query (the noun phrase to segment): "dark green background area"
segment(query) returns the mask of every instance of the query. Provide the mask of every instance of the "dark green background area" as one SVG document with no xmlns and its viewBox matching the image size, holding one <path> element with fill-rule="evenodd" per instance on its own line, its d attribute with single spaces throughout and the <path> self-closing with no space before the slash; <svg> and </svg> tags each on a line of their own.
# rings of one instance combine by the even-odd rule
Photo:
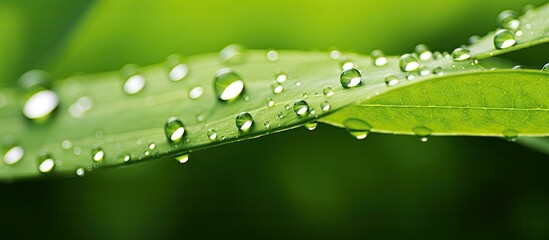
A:
<svg viewBox="0 0 549 240">
<path fill-rule="evenodd" d="M 434 137 L 424 144 L 414 137 L 373 134 L 363 141 L 355 140 L 342 129 L 321 125 L 311 133 L 303 128 L 192 153 L 189 163 L 182 165 L 171 159 L 162 159 L 89 174 L 82 178 L 0 185 L 0 226 L 2 239 L 27 238 L 110 239 L 219 238 L 241 237 L 267 238 L 375 238 L 474 239 L 549 238 L 549 157 L 501 139 L 465 137 Z M 376 48 L 394 55 L 411 51 L 416 44 L 425 43 L 435 50 L 449 51 L 465 42 L 470 35 L 486 33 L 496 28 L 496 15 L 505 8 L 520 11 L 526 3 L 539 5 L 547 1 L 477 1 L 471 0 L 431 1 L 304 1 L 169 1 L 130 1 L 9 0 L 0 2 L 0 86 L 12 86 L 20 73 L 33 68 L 47 69 L 59 80 L 76 72 L 113 71 L 130 62 L 145 65 L 163 61 L 171 52 L 189 55 L 217 51 L 234 41 L 250 48 L 327 50 L 333 47 L 366 54 Z M 511 54 L 513 59 L 527 59 L 530 66 L 541 67 L 547 60 L 540 49 Z"/>
</svg>

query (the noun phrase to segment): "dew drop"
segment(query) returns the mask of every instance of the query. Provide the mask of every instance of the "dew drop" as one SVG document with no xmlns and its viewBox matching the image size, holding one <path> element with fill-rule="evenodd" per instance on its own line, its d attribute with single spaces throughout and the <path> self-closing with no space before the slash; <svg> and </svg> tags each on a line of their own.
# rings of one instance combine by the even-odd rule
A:
<svg viewBox="0 0 549 240">
<path fill-rule="evenodd" d="M 283 112 L 279 112 L 277 115 L 277 116 L 279 119 L 283 119 L 285 116 Z"/>
<path fill-rule="evenodd" d="M 296 87 L 300 87 L 301 86 L 301 82 L 299 81 L 298 80 L 295 84 Z"/>
<path fill-rule="evenodd" d="M 8 148 L 3 157 L 3 161 L 8 165 L 12 165 L 15 164 L 20 161 L 23 157 L 25 153 L 24 148 L 20 146 L 16 145 L 9 148 Z"/>
<path fill-rule="evenodd" d="M 73 147 L 73 154 L 77 156 L 79 156 L 82 152 L 82 151 L 79 147 L 75 147 L 74 149 Z"/>
<path fill-rule="evenodd" d="M 469 37 L 468 42 L 468 44 L 473 44 L 479 41 L 480 40 L 480 36 L 476 35 L 472 35 L 474 36 Z"/>
<path fill-rule="evenodd" d="M 514 142 L 515 142 L 518 137 L 518 133 L 519 134 L 516 130 L 511 129 L 507 129 L 502 132 L 502 133 L 507 141 Z"/>
<path fill-rule="evenodd" d="M 187 163 L 189 159 L 189 155 L 187 154 L 182 154 L 184 155 L 177 156 L 176 155 L 175 160 L 182 164 L 186 163 L 186 161 Z"/>
<path fill-rule="evenodd" d="M 55 162 L 53 158 L 48 154 L 42 154 L 37 157 L 38 166 L 38 170 L 42 173 L 47 173 L 51 172 L 54 168 L 55 166 Z"/>
<path fill-rule="evenodd" d="M 371 125 L 364 121 L 360 119 L 353 118 L 349 118 L 349 119 L 344 120 L 343 124 L 347 130 L 351 135 L 357 139 L 362 139 L 366 138 L 370 131 L 372 127 Z"/>
<path fill-rule="evenodd" d="M 204 89 L 202 87 L 198 86 L 193 88 L 189 91 L 189 98 L 195 100 L 199 98 L 203 95 L 204 91 Z"/>
<path fill-rule="evenodd" d="M 406 79 L 410 81 L 415 79 L 415 77 L 416 75 L 412 73 L 408 73 L 406 76 Z"/>
<path fill-rule="evenodd" d="M 148 148 L 152 150 L 156 148 L 156 144 L 152 143 L 150 144 L 149 144 Z"/>
<path fill-rule="evenodd" d="M 221 50 L 219 54 L 220 60 L 224 63 L 230 65 L 239 64 L 244 62 L 246 55 L 245 57 L 246 48 L 243 46 L 239 44 L 230 44 Z"/>
<path fill-rule="evenodd" d="M 288 75 L 286 73 L 280 72 L 275 75 L 275 80 L 280 83 L 282 83 L 284 82 L 288 79 Z"/>
<path fill-rule="evenodd" d="M 496 49 L 505 49 L 513 46 L 516 44 L 516 40 L 514 34 L 510 31 L 506 29 L 501 29 L 496 31 L 494 38 L 494 45 Z"/>
<path fill-rule="evenodd" d="M 239 131 L 244 132 L 246 132 L 250 130 L 253 125 L 253 119 L 250 113 L 246 112 L 241 112 L 243 113 L 238 114 L 236 118 L 235 123 Z"/>
<path fill-rule="evenodd" d="M 399 66 L 402 71 L 407 72 L 416 71 L 419 67 L 419 62 L 417 58 L 414 55 L 410 54 L 405 54 L 401 56 L 399 60 Z"/>
<path fill-rule="evenodd" d="M 185 129 L 183 124 L 182 121 L 175 117 L 170 117 L 166 122 L 164 128 L 164 130 L 167 140 L 172 143 L 178 143 L 182 140 L 185 133 Z"/>
<path fill-rule="evenodd" d="M 61 143 L 61 147 L 66 150 L 70 149 L 71 147 L 72 149 L 72 144 L 69 140 L 65 140 Z"/>
<path fill-rule="evenodd" d="M 265 126 L 263 127 L 270 128 L 271 125 L 269 121 L 264 121 L 263 125 Z"/>
<path fill-rule="evenodd" d="M 416 127 L 415 126 L 412 130 L 417 137 L 419 137 L 419 139 L 421 142 L 425 142 L 428 141 L 428 137 L 431 135 L 432 131 L 432 130 L 426 127 L 420 126 Z"/>
<path fill-rule="evenodd" d="M 134 64 L 128 64 L 123 67 L 121 71 L 122 75 L 126 78 L 126 80 L 123 86 L 123 89 L 126 94 L 133 95 L 139 93 L 144 88 L 146 84 L 146 80 L 144 76 L 138 73 L 138 66 Z"/>
<path fill-rule="evenodd" d="M 85 169 L 83 168 L 77 168 L 75 172 L 77 176 L 81 177 L 85 176 Z"/>
<path fill-rule="evenodd" d="M 50 90 L 43 90 L 33 94 L 32 96 L 28 98 L 24 106 L 23 111 L 24 116 L 32 120 L 41 120 L 48 119 L 57 108 L 60 102 L 58 95 L 54 92 Z"/>
<path fill-rule="evenodd" d="M 299 100 L 294 103 L 293 108 L 294 112 L 300 117 L 304 117 L 308 115 L 309 113 L 309 106 L 307 102 L 303 100 Z"/>
<path fill-rule="evenodd" d="M 433 56 L 433 54 L 428 47 L 424 44 L 420 44 L 415 47 L 415 51 L 417 55 L 418 55 L 420 60 L 425 61 L 430 60 Z"/>
<path fill-rule="evenodd" d="M 510 10 L 505 10 L 500 13 L 497 18 L 498 22 L 502 28 L 510 29 L 511 30 L 515 30 L 519 28 L 520 26 L 520 22 L 517 18 L 518 14 L 514 11 Z"/>
<path fill-rule="evenodd" d="M 519 70 L 524 68 L 520 65 L 514 65 L 516 66 L 512 67 L 512 70 Z"/>
<path fill-rule="evenodd" d="M 541 71 L 544 72 L 549 72 L 549 63 L 547 63 L 542 67 Z"/>
<path fill-rule="evenodd" d="M 431 70 L 426 66 L 422 66 L 419 68 L 419 72 L 420 76 L 426 76 L 431 74 Z"/>
<path fill-rule="evenodd" d="M 272 92 L 275 94 L 278 94 L 282 92 L 283 92 L 284 88 L 283 85 L 278 82 L 276 82 L 271 85 Z"/>
<path fill-rule="evenodd" d="M 345 70 L 341 73 L 340 77 L 340 81 L 341 85 L 345 88 L 350 88 L 358 86 L 361 82 L 362 78 L 360 71 L 354 68 L 350 68 L 350 69 Z"/>
<path fill-rule="evenodd" d="M 371 53 L 373 65 L 378 67 L 385 66 L 388 62 L 388 60 L 383 51 L 379 50 L 375 50 Z"/>
<path fill-rule="evenodd" d="M 330 58 L 335 60 L 341 58 L 342 55 L 340 51 L 338 50 L 334 50 L 330 51 L 330 55 L 329 53 Z"/>
<path fill-rule="evenodd" d="M 329 102 L 328 101 L 324 101 L 322 102 L 321 102 L 320 106 L 323 111 L 325 111 L 325 112 L 330 110 L 331 108 L 331 106 Z"/>
<path fill-rule="evenodd" d="M 355 67 L 355 65 L 351 60 L 347 59 L 342 59 L 340 62 L 340 68 L 345 71 L 346 70 L 347 70 L 351 69 Z"/>
<path fill-rule="evenodd" d="M 469 50 L 465 48 L 456 48 L 452 53 L 452 57 L 453 61 L 458 62 L 469 60 L 471 57 Z"/>
<path fill-rule="evenodd" d="M 440 76 L 444 74 L 444 72 L 442 68 L 441 67 L 438 67 L 434 68 L 432 72 L 434 75 L 438 75 Z"/>
<path fill-rule="evenodd" d="M 267 107 L 269 107 L 269 108 L 274 106 L 275 102 L 272 98 L 267 98 L 266 104 L 267 102 Z"/>
<path fill-rule="evenodd" d="M 316 121 L 312 121 L 314 122 L 309 122 L 304 124 L 304 126 L 306 129 L 311 131 L 316 129 L 316 128 L 318 124 Z"/>
<path fill-rule="evenodd" d="M 393 86 L 398 84 L 399 82 L 399 80 L 397 76 L 393 75 L 387 75 L 384 80 L 387 86 Z"/>
<path fill-rule="evenodd" d="M 166 64 L 170 67 L 170 69 L 168 73 L 168 78 L 172 81 L 179 81 L 185 78 L 189 73 L 189 69 L 188 65 L 182 62 L 182 58 L 179 54 L 174 54 L 169 56 L 166 60 Z"/>
<path fill-rule="evenodd" d="M 230 101 L 234 100 L 239 97 L 242 93 L 244 89 L 244 82 L 240 76 L 232 70 L 228 69 L 220 69 L 216 74 L 214 81 L 214 88 L 218 98 L 223 101 Z"/>
<path fill-rule="evenodd" d="M 327 87 L 323 89 L 323 94 L 328 97 L 332 96 L 334 93 L 333 89 L 331 87 Z"/>
<path fill-rule="evenodd" d="M 284 107 L 287 111 L 288 110 L 290 109 L 290 104 L 285 104 Z"/>
<path fill-rule="evenodd" d="M 131 161 L 132 158 L 131 155 L 126 153 L 127 154 L 124 154 L 122 158 L 123 162 L 127 163 L 127 162 Z"/>
<path fill-rule="evenodd" d="M 95 147 L 92 151 L 92 157 L 93 161 L 98 162 L 100 162 L 104 160 L 105 154 L 101 147 Z"/>
<path fill-rule="evenodd" d="M 211 139 L 209 140 L 215 141 L 217 138 L 217 133 L 215 129 L 211 128 L 207 131 L 207 135 L 208 139 Z"/>
<path fill-rule="evenodd" d="M 272 62 L 277 60 L 279 58 L 279 54 L 278 51 L 274 50 L 275 49 L 272 49 L 268 50 L 266 54 L 266 58 L 267 60 Z"/>
</svg>

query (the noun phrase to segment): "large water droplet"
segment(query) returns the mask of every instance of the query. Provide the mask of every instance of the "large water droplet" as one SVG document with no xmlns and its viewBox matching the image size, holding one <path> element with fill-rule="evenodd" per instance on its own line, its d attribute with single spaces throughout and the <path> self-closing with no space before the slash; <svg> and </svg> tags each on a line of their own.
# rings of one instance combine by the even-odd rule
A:
<svg viewBox="0 0 549 240">
<path fill-rule="evenodd" d="M 456 48 L 452 53 L 452 59 L 457 62 L 469 60 L 471 57 L 469 50 L 465 48 Z"/>
<path fill-rule="evenodd" d="M 327 87 L 323 89 L 323 94 L 328 97 L 332 96 L 334 93 L 333 89 L 331 87 Z"/>
<path fill-rule="evenodd" d="M 420 60 L 425 61 L 430 60 L 433 56 L 433 54 L 428 47 L 424 44 L 420 44 L 415 47 L 415 51 L 417 55 L 418 55 Z"/>
<path fill-rule="evenodd" d="M 431 135 L 432 131 L 432 130 L 426 127 L 420 126 L 416 127 L 415 126 L 412 130 L 417 137 L 419 137 L 419 138 L 421 142 L 425 142 L 427 141 L 429 136 Z"/>
<path fill-rule="evenodd" d="M 235 99 L 239 97 L 242 93 L 244 89 L 244 82 L 240 76 L 232 70 L 228 69 L 221 69 L 216 73 L 216 77 L 214 79 L 214 88 L 218 98 L 223 101 L 230 101 Z"/>
<path fill-rule="evenodd" d="M 498 22 L 499 23 L 501 27 L 508 29 L 515 30 L 519 28 L 520 26 L 520 21 L 517 19 L 518 15 L 515 11 L 509 10 L 505 10 L 500 13 L 497 18 Z"/>
<path fill-rule="evenodd" d="M 397 76 L 393 75 L 387 75 L 384 80 L 386 84 L 386 85 L 391 86 L 397 85 L 399 82 L 399 80 Z"/>
<path fill-rule="evenodd" d="M 294 112 L 300 117 L 304 117 L 308 115 L 309 113 L 309 106 L 307 102 L 303 100 L 299 100 L 295 102 L 293 108 Z"/>
<path fill-rule="evenodd" d="M 6 150 L 4 155 L 3 158 L 4 163 L 8 164 L 6 165 L 11 165 L 15 164 L 20 161 L 23 157 L 25 153 L 24 148 L 20 146 L 16 145 L 11 147 Z"/>
<path fill-rule="evenodd" d="M 48 154 L 40 154 L 37 159 L 38 165 L 38 170 L 42 173 L 48 173 L 52 171 L 54 169 L 55 163 L 54 159 Z"/>
<path fill-rule="evenodd" d="M 419 60 L 412 54 L 405 54 L 401 56 L 399 60 L 399 66 L 401 70 L 407 72 L 416 71 L 419 67 Z"/>
<path fill-rule="evenodd" d="M 361 82 L 362 78 L 360 71 L 354 68 L 353 68 L 345 70 L 341 73 L 340 77 L 340 81 L 341 85 L 345 88 L 350 88 L 358 86 Z"/>
<path fill-rule="evenodd" d="M 222 49 L 219 54 L 220 59 L 223 63 L 231 65 L 235 64 L 239 64 L 244 62 L 246 57 L 245 53 L 247 49 L 243 46 L 239 44 L 231 44 Z"/>
<path fill-rule="evenodd" d="M 182 121 L 175 117 L 170 117 L 165 124 L 164 129 L 165 135 L 168 141 L 174 143 L 178 143 L 182 140 L 185 133 L 185 129 L 183 124 Z"/>
<path fill-rule="evenodd" d="M 277 82 L 276 82 L 271 85 L 271 88 L 274 94 L 278 94 L 282 92 L 283 92 L 284 88 L 283 85 Z"/>
<path fill-rule="evenodd" d="M 31 97 L 29 97 L 24 106 L 23 111 L 24 116 L 32 120 L 40 120 L 49 118 L 54 111 L 59 105 L 60 101 L 58 95 L 54 92 L 50 90 L 43 90 L 33 94 Z"/>
<path fill-rule="evenodd" d="M 241 112 L 243 113 L 238 114 L 235 121 L 237 127 L 239 131 L 244 132 L 246 132 L 250 130 L 253 125 L 254 122 L 252 117 L 250 113 L 246 112 Z"/>
<path fill-rule="evenodd" d="M 501 30 L 497 30 L 494 36 L 494 45 L 496 49 L 505 49 L 513 46 L 516 44 L 516 40 L 514 34 L 510 31 L 506 29 L 499 29 Z"/>
<path fill-rule="evenodd" d="M 380 50 L 375 50 L 371 53 L 373 64 L 373 65 L 378 67 L 383 66 L 384 66 L 387 64 L 388 60 L 384 53 Z"/>
<path fill-rule="evenodd" d="M 349 119 L 344 120 L 343 124 L 347 130 L 351 135 L 357 139 L 362 139 L 366 138 L 372 127 L 371 125 L 364 121 L 360 119 L 353 118 L 349 118 Z"/>
</svg>

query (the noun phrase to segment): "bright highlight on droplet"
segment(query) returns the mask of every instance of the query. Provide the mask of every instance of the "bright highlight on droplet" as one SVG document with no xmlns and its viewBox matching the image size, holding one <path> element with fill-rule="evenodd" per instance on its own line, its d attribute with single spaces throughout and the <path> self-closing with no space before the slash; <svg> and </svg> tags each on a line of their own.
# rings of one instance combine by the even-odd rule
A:
<svg viewBox="0 0 549 240">
<path fill-rule="evenodd" d="M 12 165 L 20 161 L 23 157 L 25 152 L 22 146 L 14 146 L 7 150 L 3 157 L 3 161 L 8 165 Z"/>
<path fill-rule="evenodd" d="M 142 75 L 133 75 L 128 78 L 124 84 L 123 88 L 125 93 L 131 95 L 139 93 L 145 86 L 146 82 L 145 77 Z"/>
<path fill-rule="evenodd" d="M 26 102 L 24 106 L 23 111 L 24 116 L 32 120 L 34 120 L 48 117 L 59 105 L 59 99 L 58 95 L 54 92 L 49 90 L 42 90 L 32 95 Z"/>
</svg>

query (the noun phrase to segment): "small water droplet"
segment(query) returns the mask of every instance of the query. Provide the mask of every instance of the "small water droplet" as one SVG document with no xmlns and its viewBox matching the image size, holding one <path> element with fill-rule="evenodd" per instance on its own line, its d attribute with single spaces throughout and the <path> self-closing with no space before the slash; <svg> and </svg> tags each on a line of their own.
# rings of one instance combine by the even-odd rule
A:
<svg viewBox="0 0 549 240">
<path fill-rule="evenodd" d="M 507 141 L 514 142 L 518 138 L 518 134 L 520 134 L 515 130 L 511 129 L 507 129 L 502 132 L 502 133 Z"/>
<path fill-rule="evenodd" d="M 398 84 L 399 82 L 399 80 L 397 76 L 393 75 L 387 75 L 384 80 L 387 86 L 393 86 Z"/>
<path fill-rule="evenodd" d="M 241 112 L 243 113 L 238 114 L 235 121 L 237 127 L 239 131 L 244 132 L 246 132 L 250 130 L 253 125 L 254 122 L 252 117 L 250 113 L 246 112 Z"/>
<path fill-rule="evenodd" d="M 217 138 L 217 133 L 215 129 L 211 128 L 207 131 L 207 136 L 210 140 L 215 141 Z"/>
<path fill-rule="evenodd" d="M 278 94 L 282 92 L 283 92 L 284 88 L 283 85 L 278 82 L 276 82 L 271 85 L 271 88 L 274 94 Z"/>
<path fill-rule="evenodd" d="M 340 51 L 336 50 L 332 50 L 331 52 L 330 50 L 330 58 L 333 59 L 337 59 L 341 58 L 342 55 Z"/>
<path fill-rule="evenodd" d="M 156 148 L 156 144 L 152 143 L 150 144 L 149 144 L 148 148 L 152 150 Z"/>
<path fill-rule="evenodd" d="M 275 80 L 280 83 L 281 83 L 285 82 L 288 78 L 288 75 L 286 73 L 282 72 L 277 72 L 279 73 L 275 74 Z"/>
<path fill-rule="evenodd" d="M 230 101 L 234 100 L 239 97 L 244 90 L 244 82 L 240 76 L 235 72 L 229 69 L 220 69 L 216 74 L 214 81 L 214 88 L 218 98 L 223 101 Z"/>
<path fill-rule="evenodd" d="M 283 119 L 285 116 L 283 112 L 279 112 L 277 115 L 279 119 Z"/>
<path fill-rule="evenodd" d="M 517 19 L 518 15 L 515 11 L 509 10 L 505 10 L 500 13 L 497 18 L 498 22 L 502 28 L 504 28 L 514 30 L 518 29 L 520 26 L 520 21 Z"/>
<path fill-rule="evenodd" d="M 247 95 L 245 96 L 244 96 L 243 100 L 244 98 L 244 101 L 248 102 L 250 99 L 251 98 Z"/>
<path fill-rule="evenodd" d="M 196 121 L 199 122 L 203 122 L 205 120 L 205 116 L 201 114 L 197 113 L 199 114 L 196 114 Z"/>
<path fill-rule="evenodd" d="M 430 60 L 433 56 L 433 54 L 428 47 L 424 44 L 420 44 L 415 47 L 415 51 L 417 55 L 418 55 L 420 60 L 425 61 Z"/>
<path fill-rule="evenodd" d="M 325 101 L 321 102 L 320 106 L 323 111 L 325 111 L 325 112 L 330 110 L 331 108 L 331 106 L 328 101 Z"/>
<path fill-rule="evenodd" d="M 309 97 L 308 96 L 308 95 L 305 91 L 303 94 L 302 92 L 302 97 L 305 98 Z"/>
<path fill-rule="evenodd" d="M 168 74 L 168 78 L 172 81 L 179 81 L 183 79 L 187 76 L 189 72 L 189 68 L 187 64 L 183 63 L 182 59 L 183 57 L 177 54 L 173 54 L 169 56 L 168 56 L 166 60 L 166 64 L 170 69 Z"/>
<path fill-rule="evenodd" d="M 351 135 L 357 139 L 362 139 L 366 138 L 372 127 L 371 125 L 364 121 L 360 119 L 353 118 L 349 118 L 349 119 L 344 120 L 343 124 L 347 130 Z"/>
<path fill-rule="evenodd" d="M 342 59 L 344 60 L 340 61 L 340 66 L 342 70 L 347 70 L 351 69 L 355 67 L 355 65 L 351 60 L 347 59 Z"/>
<path fill-rule="evenodd" d="M 268 50 L 266 54 L 266 58 L 267 60 L 272 62 L 277 60 L 279 58 L 279 54 L 278 51 L 274 50 L 275 49 L 272 49 Z"/>
<path fill-rule="evenodd" d="M 401 56 L 399 60 L 399 66 L 401 70 L 405 72 L 409 72 L 416 71 L 419 67 L 419 60 L 412 54 L 405 54 Z"/>
<path fill-rule="evenodd" d="M 434 59 L 442 59 L 444 57 L 442 53 L 437 51 L 433 52 L 433 55 Z"/>
<path fill-rule="evenodd" d="M 334 93 L 333 89 L 331 87 L 327 87 L 323 89 L 323 94 L 328 97 L 332 96 Z"/>
<path fill-rule="evenodd" d="M 441 67 L 438 67 L 434 68 L 432 72 L 434 75 L 438 75 L 440 76 L 444 74 L 444 72 L 442 68 Z"/>
<path fill-rule="evenodd" d="M 146 84 L 146 80 L 144 76 L 140 74 L 139 75 L 138 66 L 134 64 L 128 64 L 123 67 L 121 71 L 122 75 L 126 78 L 126 80 L 123 86 L 123 89 L 126 94 L 133 95 L 138 93 L 143 90 Z"/>
<path fill-rule="evenodd" d="M 416 127 L 415 126 L 412 130 L 417 137 L 419 137 L 419 138 L 421 142 L 425 142 L 427 141 L 429 136 L 431 135 L 432 131 L 432 130 L 426 127 L 420 126 Z"/>
<path fill-rule="evenodd" d="M 68 140 L 64 140 L 61 144 L 62 148 L 66 150 L 70 149 L 71 147 L 72 149 L 72 143 Z"/>
<path fill-rule="evenodd" d="M 420 76 L 426 76 L 431 74 L 431 70 L 426 66 L 422 66 L 419 68 L 419 72 Z"/>
<path fill-rule="evenodd" d="M 198 86 L 193 88 L 189 91 L 189 98 L 195 100 L 199 98 L 203 95 L 204 91 L 204 89 L 202 87 Z"/>
<path fill-rule="evenodd" d="M 77 168 L 75 172 L 77 176 L 81 177 L 85 176 L 85 169 L 83 168 Z"/>
<path fill-rule="evenodd" d="M 175 160 L 182 164 L 186 163 L 189 159 L 189 155 L 188 154 L 184 154 L 182 155 L 177 156 L 176 155 Z"/>
<path fill-rule="evenodd" d="M 24 106 L 23 111 L 24 116 L 32 120 L 38 121 L 43 120 L 47 120 L 57 108 L 60 102 L 58 95 L 54 92 L 50 90 L 43 90 L 35 93 L 30 97 L 27 100 Z"/>
<path fill-rule="evenodd" d="M 316 129 L 316 128 L 318 124 L 316 121 L 312 121 L 314 122 L 309 122 L 304 124 L 304 127 L 307 129 L 311 131 Z"/>
<path fill-rule="evenodd" d="M 42 173 L 47 173 L 51 172 L 54 168 L 55 166 L 55 162 L 53 158 L 48 154 L 40 154 L 37 159 L 38 165 L 38 170 Z"/>
<path fill-rule="evenodd" d="M 289 110 L 291 106 L 289 105 L 291 104 L 285 104 L 284 107 L 286 110 Z"/>
<path fill-rule="evenodd" d="M 549 63 L 546 63 L 541 69 L 542 72 L 549 72 Z"/>
<path fill-rule="evenodd" d="M 183 124 L 182 121 L 175 117 L 170 117 L 165 124 L 164 129 L 164 131 L 168 141 L 174 143 L 178 143 L 182 140 L 185 133 L 185 129 Z"/>
<path fill-rule="evenodd" d="M 267 121 L 264 121 L 263 125 L 265 126 L 263 127 L 270 128 L 271 125 L 269 121 L 265 120 Z"/>
<path fill-rule="evenodd" d="M 299 81 L 298 80 L 295 84 L 296 87 L 300 87 L 301 86 L 301 82 Z"/>
<path fill-rule="evenodd" d="M 480 40 L 480 36 L 476 35 L 472 35 L 474 36 L 469 37 L 468 42 L 468 44 L 473 44 L 479 41 Z"/>
<path fill-rule="evenodd" d="M 23 157 L 25 153 L 24 148 L 20 146 L 16 145 L 14 146 L 8 147 L 3 157 L 3 161 L 8 165 L 12 165 L 15 164 L 20 161 Z"/>
<path fill-rule="evenodd" d="M 95 147 L 92 151 L 92 157 L 93 161 L 97 162 L 101 162 L 105 158 L 105 154 L 101 147 Z"/>
<path fill-rule="evenodd" d="M 245 61 L 246 55 L 245 56 L 246 49 L 245 47 L 239 44 L 230 44 L 221 50 L 219 54 L 220 60 L 225 64 L 231 65 L 243 63 Z"/>
<path fill-rule="evenodd" d="M 362 78 L 361 73 L 357 69 L 351 68 L 346 70 L 345 70 L 341 73 L 340 77 L 340 81 L 341 85 L 345 88 L 350 88 L 358 86 L 361 82 Z"/>
<path fill-rule="evenodd" d="M 122 158 L 123 162 L 127 163 L 127 162 L 131 161 L 132 158 L 131 155 L 126 153 L 127 154 L 124 154 Z"/>
<path fill-rule="evenodd" d="M 268 106 L 269 108 L 274 106 L 275 102 L 272 98 L 267 98 L 267 102 L 266 100 L 267 104 L 267 108 Z"/>
<path fill-rule="evenodd" d="M 388 62 L 388 60 L 384 53 L 380 50 L 375 50 L 371 53 L 373 65 L 378 67 L 385 66 Z"/>
<path fill-rule="evenodd" d="M 81 155 L 82 151 L 79 147 L 75 147 L 73 150 L 73 154 L 77 156 Z"/>
<path fill-rule="evenodd" d="M 309 106 L 307 102 L 303 100 L 299 100 L 295 102 L 293 108 L 294 112 L 300 117 L 304 117 L 308 115 L 309 113 Z"/>
<path fill-rule="evenodd" d="M 415 79 L 415 77 L 416 75 L 412 73 L 408 73 L 406 76 L 406 79 L 410 81 Z"/>
<path fill-rule="evenodd" d="M 518 29 L 515 33 L 515 35 L 518 37 L 522 36 L 524 32 L 523 31 L 519 29 L 519 31 Z"/>
<path fill-rule="evenodd" d="M 457 62 L 469 60 L 471 57 L 469 50 L 465 48 L 456 48 L 452 53 L 452 57 L 453 61 Z"/>
<path fill-rule="evenodd" d="M 494 36 L 494 45 L 496 49 L 505 49 L 513 46 L 516 44 L 516 40 L 514 34 L 510 31 L 506 29 L 501 29 L 497 30 Z"/>
</svg>

